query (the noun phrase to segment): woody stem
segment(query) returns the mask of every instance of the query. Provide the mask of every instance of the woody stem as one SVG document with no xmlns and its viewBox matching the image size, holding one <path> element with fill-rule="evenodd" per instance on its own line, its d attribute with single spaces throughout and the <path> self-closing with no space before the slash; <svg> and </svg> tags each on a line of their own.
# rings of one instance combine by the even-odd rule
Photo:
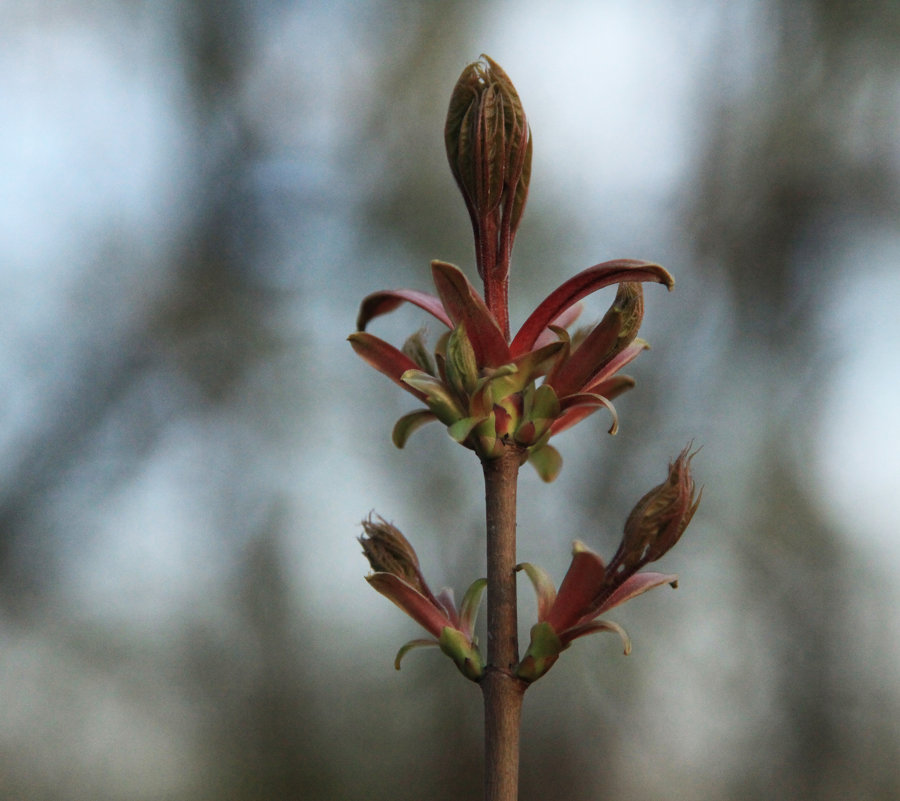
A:
<svg viewBox="0 0 900 801">
<path fill-rule="evenodd" d="M 487 533 L 487 615 L 488 645 L 487 666 L 481 684 L 484 698 L 485 720 L 485 801 L 516 801 L 518 792 L 519 734 L 522 700 L 527 684 L 515 676 L 515 667 L 518 662 L 516 591 L 516 495 L 518 471 L 522 460 L 522 451 L 516 447 L 508 447 L 499 458 L 484 461 Z"/>
</svg>

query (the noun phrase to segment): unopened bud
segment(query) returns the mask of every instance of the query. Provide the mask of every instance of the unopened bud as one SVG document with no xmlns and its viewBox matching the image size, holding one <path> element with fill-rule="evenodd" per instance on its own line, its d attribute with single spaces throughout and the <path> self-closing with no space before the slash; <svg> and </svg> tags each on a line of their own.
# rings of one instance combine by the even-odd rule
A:
<svg viewBox="0 0 900 801">
<path fill-rule="evenodd" d="M 690 445 L 682 451 L 674 462 L 669 465 L 669 474 L 667 480 L 644 495 L 634 508 L 626 522 L 624 536 L 618 552 L 610 565 L 620 572 L 630 572 L 658 559 L 676 544 L 691 520 L 699 504 L 702 491 L 694 498 L 695 484 L 691 474 L 690 463 L 694 453 L 689 453 Z"/>
<path fill-rule="evenodd" d="M 614 357 L 630 345 L 635 339 L 643 319 L 643 292 L 640 282 L 622 282 L 619 286 L 615 299 L 601 321 L 585 335 L 580 332 L 572 339 L 571 355 L 568 359 L 560 360 L 555 368 L 550 373 L 547 380 L 560 397 L 577 393 L 588 387 L 607 366 Z"/>
<path fill-rule="evenodd" d="M 617 294 L 609 313 L 619 316 L 619 329 L 615 348 L 616 353 L 628 346 L 636 337 L 643 319 L 644 309 L 642 284 L 633 282 L 619 283 Z"/>
<path fill-rule="evenodd" d="M 423 589 L 418 557 L 412 546 L 397 528 L 380 517 L 374 520 L 371 516 L 361 522 L 365 533 L 358 539 L 373 571 L 381 573 L 388 573 L 402 578 L 419 590 Z"/>
<path fill-rule="evenodd" d="M 462 397 L 467 397 L 474 391 L 479 375 L 479 371 L 476 356 L 471 342 L 467 334 L 463 323 L 459 323 L 450 334 L 446 343 L 446 355 L 445 368 L 448 382 Z"/>
<path fill-rule="evenodd" d="M 509 77 L 492 59 L 484 54 L 480 60 L 469 65 L 463 70 L 451 96 L 445 128 L 445 142 L 450 168 L 463 195 L 472 220 L 479 252 L 483 247 L 497 248 L 497 235 L 503 236 L 501 227 L 509 232 L 509 248 L 524 209 L 530 175 L 532 147 L 531 136 L 521 101 Z M 479 255 L 479 270 L 484 278 L 482 261 Z"/>
<path fill-rule="evenodd" d="M 402 352 L 407 356 L 424 372 L 432 376 L 436 375 L 436 371 L 434 363 L 425 343 L 425 329 L 421 329 L 408 337 L 402 348 Z"/>
</svg>

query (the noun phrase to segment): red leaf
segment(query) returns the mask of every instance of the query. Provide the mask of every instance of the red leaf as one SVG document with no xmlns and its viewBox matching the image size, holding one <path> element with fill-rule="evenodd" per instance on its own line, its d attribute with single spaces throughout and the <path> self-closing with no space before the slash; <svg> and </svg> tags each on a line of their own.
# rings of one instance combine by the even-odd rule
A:
<svg viewBox="0 0 900 801">
<path fill-rule="evenodd" d="M 388 598 L 434 636 L 439 638 L 444 627 L 454 627 L 452 622 L 444 611 L 440 610 L 436 605 L 415 589 L 397 576 L 389 573 L 378 572 L 366 577 L 368 582 L 380 593 Z"/>
<path fill-rule="evenodd" d="M 547 621 L 558 635 L 577 623 L 590 608 L 590 604 L 602 588 L 605 576 L 605 567 L 601 557 L 580 543 L 576 543 L 572 561 L 560 587 L 555 601 L 547 617 Z"/>
<path fill-rule="evenodd" d="M 668 272 L 658 264 L 633 259 L 620 259 L 592 266 L 572 277 L 557 288 L 531 314 L 513 340 L 510 349 L 515 356 L 532 349 L 541 333 L 568 308 L 586 296 L 604 287 L 621 282 L 656 282 L 664 284 L 671 289 L 674 285 L 674 280 Z"/>
<path fill-rule="evenodd" d="M 619 625 L 610 621 L 597 621 L 583 623 L 569 629 L 560 637 L 561 642 L 565 645 L 578 638 L 596 633 L 605 632 L 610 632 L 617 633 L 620 637 L 623 643 L 624 649 L 624 654 L 627 655 L 631 652 L 631 641 L 626 631 Z"/>
<path fill-rule="evenodd" d="M 597 406 L 575 406 L 563 412 L 551 425 L 551 436 L 555 436 L 580 422 L 595 412 L 601 407 Z"/>
<path fill-rule="evenodd" d="M 433 278 L 444 308 L 455 326 L 462 323 L 475 352 L 479 367 L 498 367 L 511 362 L 509 347 L 497 322 L 480 296 L 459 268 L 444 262 L 432 261 Z"/>
<path fill-rule="evenodd" d="M 439 298 L 427 293 L 414 290 L 400 290 L 386 290 L 373 293 L 364 298 L 361 304 L 357 320 L 357 331 L 364 331 L 368 323 L 376 317 L 391 312 L 403 303 L 408 302 L 418 306 L 431 314 L 452 329 L 452 324 Z"/>
<path fill-rule="evenodd" d="M 419 366 L 406 355 L 391 345 L 377 337 L 364 332 L 352 333 L 348 338 L 355 352 L 374 368 L 388 377 L 404 389 L 421 400 L 426 400 L 426 395 L 401 380 L 402 375 L 408 370 L 419 370 Z"/>
<path fill-rule="evenodd" d="M 637 339 L 617 354 L 590 378 L 588 385 L 583 391 L 611 397 L 606 393 L 596 389 L 609 382 L 618 371 L 636 358 L 643 351 L 649 349 L 647 342 L 641 339 Z"/>
<path fill-rule="evenodd" d="M 570 356 L 549 375 L 547 380 L 560 398 L 583 391 L 589 386 L 593 377 L 599 373 L 617 340 L 618 328 L 601 323 L 597 325 L 579 346 L 572 352 Z"/>
<path fill-rule="evenodd" d="M 626 375 L 617 375 L 603 379 L 593 384 L 588 388 L 587 392 L 591 394 L 601 395 L 609 400 L 613 400 L 624 392 L 634 387 L 636 382 L 633 377 Z"/>
<path fill-rule="evenodd" d="M 560 402 L 562 413 L 551 425 L 551 436 L 555 435 L 579 422 L 599 408 L 606 408 L 612 416 L 613 421 L 609 430 L 610 435 L 618 432 L 618 417 L 614 406 L 609 399 L 599 394 L 587 393 L 580 393 L 563 398 Z"/>
<path fill-rule="evenodd" d="M 635 574 L 622 583 L 619 587 L 606 598 L 600 606 L 590 612 L 590 618 L 595 617 L 641 594 L 664 584 L 676 585 L 678 577 L 673 574 L 664 574 L 652 572 Z"/>
<path fill-rule="evenodd" d="M 551 325 L 558 328 L 567 329 L 577 320 L 583 310 L 583 304 L 577 303 L 568 308 L 554 320 L 552 321 Z M 539 336 L 532 348 L 538 348 L 557 341 L 559 337 L 557 333 L 548 327 Z"/>
</svg>

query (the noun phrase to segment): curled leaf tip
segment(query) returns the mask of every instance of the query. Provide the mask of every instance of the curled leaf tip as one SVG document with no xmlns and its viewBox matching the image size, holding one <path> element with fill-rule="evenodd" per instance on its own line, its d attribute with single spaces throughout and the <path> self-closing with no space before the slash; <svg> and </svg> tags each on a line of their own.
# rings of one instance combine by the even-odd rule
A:
<svg viewBox="0 0 900 801">
<path fill-rule="evenodd" d="M 430 639 L 416 639 L 406 643 L 399 649 L 394 661 L 394 667 L 398 672 L 401 668 L 401 661 L 408 652 L 416 648 L 429 647 L 435 647 L 439 645 L 437 641 Z"/>
</svg>

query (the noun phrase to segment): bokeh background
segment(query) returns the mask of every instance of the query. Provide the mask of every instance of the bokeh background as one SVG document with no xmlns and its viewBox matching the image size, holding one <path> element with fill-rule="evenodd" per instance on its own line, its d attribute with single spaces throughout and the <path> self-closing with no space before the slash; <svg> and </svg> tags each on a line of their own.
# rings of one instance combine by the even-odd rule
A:
<svg viewBox="0 0 900 801">
<path fill-rule="evenodd" d="M 656 591 L 615 612 L 636 643 L 627 659 L 614 636 L 579 641 L 526 699 L 521 799 L 896 799 L 900 793 L 900 658 L 898 608 L 900 288 L 900 5 L 892 0 L 685 0 L 681 2 L 379 2 L 7 0 L 0 5 L 0 794 L 9 801 L 448 799 L 480 797 L 481 697 L 436 651 L 413 652 L 397 674 L 391 659 L 417 627 L 369 588 L 355 535 L 372 508 L 392 520 L 415 542 L 432 583 L 463 588 L 481 572 L 482 485 L 477 463 L 435 426 L 417 433 L 403 453 L 390 446 L 390 425 L 415 402 L 357 360 L 346 343 L 361 296 L 384 287 L 429 288 L 428 260 L 441 257 L 474 271 L 468 219 L 444 160 L 442 129 L 448 95 L 462 67 L 486 51 L 511 74 L 526 107 L 536 144 L 530 200 L 514 253 L 513 325 L 566 276 L 619 256 L 659 260 L 677 276 L 675 293 L 648 286 L 644 335 L 654 347 L 632 366 L 639 387 L 618 401 L 622 431 L 610 439 L 602 413 L 559 439 L 566 466 L 550 487 L 525 468 L 521 480 L 520 555 L 561 579 L 574 537 L 610 555 L 629 509 L 690 439 L 704 447 L 693 463 L 705 500 L 687 535 L 661 566 L 682 576 L 678 592 Z M 399 340 L 424 321 L 412 308 L 376 324 L 377 333 Z M 523 633 L 535 611 L 529 587 L 521 583 Z M 600 316 L 612 293 L 589 303 L 588 316 Z"/>
</svg>

